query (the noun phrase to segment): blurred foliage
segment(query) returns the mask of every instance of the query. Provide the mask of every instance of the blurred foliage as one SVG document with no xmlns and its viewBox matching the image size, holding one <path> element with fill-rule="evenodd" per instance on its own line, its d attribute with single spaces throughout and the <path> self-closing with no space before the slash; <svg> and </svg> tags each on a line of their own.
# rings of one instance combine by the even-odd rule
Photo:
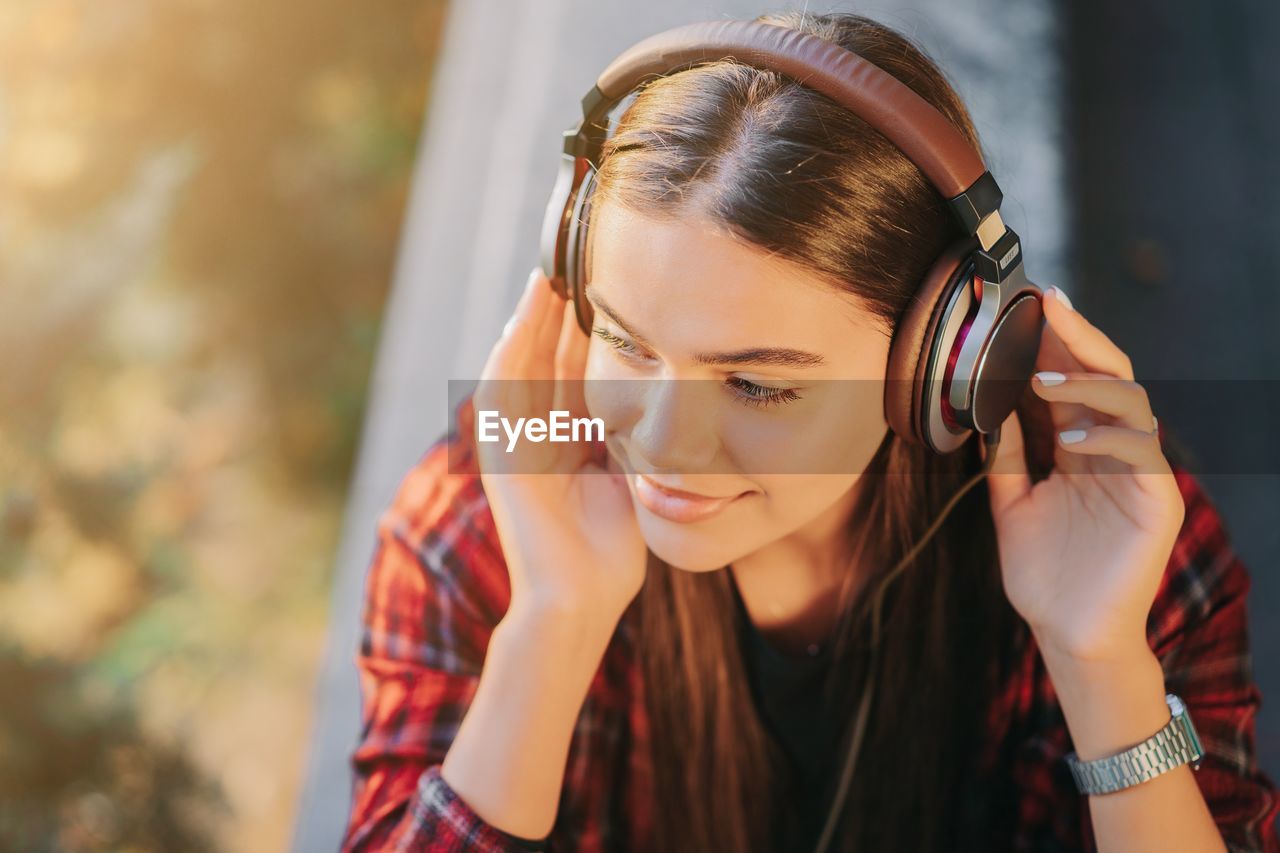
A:
<svg viewBox="0 0 1280 853">
<path fill-rule="evenodd" d="M 177 746 L 157 744 L 143 735 L 129 711 L 94 698 L 75 668 L 52 662 L 29 661 L 11 650 L 0 658 L 0 679 L 9 695 L 28 697 L 24 702 L 8 702 L 0 707 L 0 794 L 0 849 L 36 853 L 40 851 L 112 849 L 197 851 L 214 849 L 210 842 L 217 819 L 225 818 L 225 802 L 219 789 L 194 769 L 189 758 Z"/>
<path fill-rule="evenodd" d="M 0 848 L 148 850 L 191 849 L 278 850 L 289 843 L 326 620 L 331 561 L 444 9 L 431 0 L 392 0 L 368 6 L 325 0 L 111 0 L 8 0 L 0 8 L 0 477 Z"/>
</svg>

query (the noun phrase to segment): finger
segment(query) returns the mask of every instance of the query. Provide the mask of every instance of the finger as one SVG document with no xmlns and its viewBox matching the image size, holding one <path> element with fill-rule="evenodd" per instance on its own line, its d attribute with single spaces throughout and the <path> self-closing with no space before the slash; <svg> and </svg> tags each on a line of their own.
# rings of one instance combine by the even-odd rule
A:
<svg viewBox="0 0 1280 853">
<path fill-rule="evenodd" d="M 520 379 L 527 364 L 527 353 L 531 332 L 529 326 L 529 313 L 533 299 L 537 293 L 538 271 L 536 267 L 530 274 L 515 308 L 503 329 L 501 336 L 490 352 L 482 377 L 494 379 Z"/>
<path fill-rule="evenodd" d="M 1040 348 L 1036 362 L 1036 369 L 1041 370 L 1078 371 L 1084 370 L 1084 366 L 1073 356 L 1052 325 L 1046 324 L 1043 328 Z"/>
<path fill-rule="evenodd" d="M 1146 389 L 1137 382 L 1108 375 L 1089 373 L 1066 373 L 1051 371 L 1042 371 L 1034 374 L 1031 385 L 1036 394 L 1052 403 L 1071 403 L 1080 404 L 1117 419 L 1117 424 L 1139 430 L 1149 430 L 1152 419 L 1152 410 Z"/>
<path fill-rule="evenodd" d="M 529 354 L 535 332 L 532 315 L 536 311 L 539 292 L 540 269 L 534 268 L 530 274 L 512 315 L 504 327 L 502 335 L 492 348 L 481 373 L 481 380 L 474 395 L 478 408 L 493 410 L 510 417 L 545 416 L 551 397 L 548 389 L 545 402 L 539 400 L 535 383 L 530 381 L 531 367 Z M 544 285 L 546 290 L 551 290 L 550 285 Z"/>
<path fill-rule="evenodd" d="M 992 512 L 997 515 L 1008 506 L 1020 499 L 1029 491 L 1031 485 L 1025 459 L 1024 436 L 1019 418 L 1016 411 L 1010 414 L 1001 427 L 1001 440 L 996 449 L 996 457 L 987 478 L 987 482 Z M 982 459 L 986 461 L 987 449 L 984 442 L 981 453 Z"/>
<path fill-rule="evenodd" d="M 1070 351 L 1052 325 L 1046 324 L 1043 329 L 1035 366 L 1037 371 L 1085 372 L 1085 367 Z M 1042 398 L 1038 398 L 1044 405 L 1044 410 L 1048 415 L 1048 424 L 1053 432 L 1082 424 L 1091 425 L 1093 421 L 1087 407 L 1063 402 L 1052 405 Z M 1069 465 L 1083 464 L 1078 458 L 1066 457 L 1065 463 Z M 1047 302 L 1056 297 L 1047 297 Z"/>
<path fill-rule="evenodd" d="M 536 267 L 531 275 L 526 294 L 522 298 L 522 305 L 517 315 L 517 323 L 511 334 L 518 337 L 518 356 L 522 361 L 520 372 L 521 376 L 528 379 L 552 379 L 556 329 L 558 325 L 558 312 L 551 310 L 561 302 L 546 278 Z"/>
<path fill-rule="evenodd" d="M 554 355 L 559 332 L 561 310 L 564 302 L 554 291 L 549 280 L 538 267 L 531 273 L 532 287 L 521 321 L 527 329 L 519 373 L 520 378 L 515 396 L 523 400 L 525 408 L 516 413 L 530 417 L 547 418 L 554 407 L 555 377 Z M 549 466 L 565 447 L 560 444 L 545 443 L 536 449 L 536 457 L 542 467 Z"/>
<path fill-rule="evenodd" d="M 561 317 L 560 334 L 555 356 L 556 408 L 568 410 L 575 416 L 587 416 L 584 388 L 585 370 L 590 340 L 579 328 L 573 303 L 566 301 Z"/>
<path fill-rule="evenodd" d="M 511 318 L 503 331 L 504 337 L 510 335 L 515 329 L 520 320 L 527 317 L 530 304 L 537 292 L 537 286 L 541 271 L 539 267 L 534 267 L 530 272 L 514 310 Z"/>
<path fill-rule="evenodd" d="M 557 315 L 558 338 L 554 358 L 553 409 L 568 411 L 570 418 L 588 417 L 583 388 L 587 339 L 578 328 L 574 306 L 571 301 L 564 301 Z M 571 471 L 577 471 L 599 454 L 603 446 L 603 440 L 597 441 L 594 434 L 590 440 L 563 445 L 564 463 Z M 577 356 L 580 348 L 583 355 Z"/>
<path fill-rule="evenodd" d="M 1121 426 L 1098 425 L 1082 429 L 1064 431 L 1058 435 L 1058 443 L 1061 448 L 1072 453 L 1096 456 L 1110 456 L 1134 466 L 1137 473 L 1169 473 L 1170 470 L 1157 436 L 1150 433 Z"/>
<path fill-rule="evenodd" d="M 1113 341 L 1060 298 L 1056 287 L 1047 291 L 1043 303 L 1046 320 L 1070 353 L 1087 371 L 1111 375 L 1132 380 L 1134 376 L 1129 358 Z"/>
<path fill-rule="evenodd" d="M 563 323 L 563 307 L 568 303 L 555 292 L 546 276 L 539 269 L 537 273 L 540 280 L 535 286 L 537 290 L 537 300 L 534 307 L 537 326 L 536 337 L 530 351 L 531 365 L 531 375 L 536 379 L 552 380 L 555 376 L 555 357 Z"/>
</svg>

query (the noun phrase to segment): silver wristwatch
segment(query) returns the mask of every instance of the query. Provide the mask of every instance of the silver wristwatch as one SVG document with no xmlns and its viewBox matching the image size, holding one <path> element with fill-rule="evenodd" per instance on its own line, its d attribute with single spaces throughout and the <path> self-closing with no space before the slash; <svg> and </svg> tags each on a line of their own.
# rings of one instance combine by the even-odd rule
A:
<svg viewBox="0 0 1280 853">
<path fill-rule="evenodd" d="M 1167 694 L 1165 698 L 1173 718 L 1159 731 L 1145 741 L 1117 754 L 1090 761 L 1080 761 L 1074 751 L 1064 757 L 1080 792 L 1086 794 L 1105 794 L 1137 785 L 1188 762 L 1197 770 L 1204 753 L 1201 743 L 1183 702 L 1175 694 Z"/>
</svg>

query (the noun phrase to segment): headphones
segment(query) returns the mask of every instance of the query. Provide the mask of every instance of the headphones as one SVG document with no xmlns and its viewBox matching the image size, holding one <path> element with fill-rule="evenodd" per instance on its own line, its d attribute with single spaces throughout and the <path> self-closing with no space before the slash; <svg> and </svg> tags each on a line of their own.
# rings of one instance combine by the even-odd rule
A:
<svg viewBox="0 0 1280 853">
<path fill-rule="evenodd" d="M 1025 278 L 1019 236 L 1003 223 L 999 210 L 1003 195 L 980 155 L 948 119 L 900 80 L 860 56 L 822 38 L 787 27 L 752 21 L 729 20 L 684 25 L 647 38 L 622 53 L 605 69 L 582 101 L 583 120 L 566 131 L 559 174 L 546 209 L 541 238 L 542 268 L 561 297 L 572 301 L 580 328 L 590 336 L 593 308 L 584 296 L 589 257 L 588 224 L 594 181 L 608 132 L 610 111 L 644 82 L 706 62 L 727 59 L 782 74 L 835 100 L 880 132 L 916 164 L 951 207 L 966 234 L 943 251 L 924 276 L 891 341 L 884 398 L 885 419 L 897 436 L 942 455 L 958 449 L 975 430 L 991 444 L 1031 379 L 1043 326 L 1040 288 Z"/>
</svg>

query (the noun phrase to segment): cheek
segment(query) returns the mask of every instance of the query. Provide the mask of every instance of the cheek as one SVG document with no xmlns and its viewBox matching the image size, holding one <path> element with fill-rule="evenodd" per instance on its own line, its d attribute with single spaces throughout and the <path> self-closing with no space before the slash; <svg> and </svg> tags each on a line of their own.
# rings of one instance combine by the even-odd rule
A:
<svg viewBox="0 0 1280 853">
<path fill-rule="evenodd" d="M 603 351 L 602 343 L 596 336 L 592 335 L 584 368 L 584 378 L 588 380 L 607 378 L 613 375 L 614 361 L 608 354 Z"/>
<path fill-rule="evenodd" d="M 629 374 L 603 342 L 592 341 L 584 371 L 584 399 L 589 415 L 603 419 L 608 433 L 628 429 L 643 408 L 643 390 L 647 383 L 626 378 Z"/>
<path fill-rule="evenodd" d="M 647 366 L 638 366 L 627 359 L 610 345 L 593 335 L 588 350 L 584 368 L 584 379 L 589 380 L 631 380 L 643 378 L 652 374 L 652 369 Z"/>
<path fill-rule="evenodd" d="M 846 473 L 829 474 L 781 474 L 756 478 L 768 499 L 760 508 L 760 520 L 779 536 L 789 534 L 843 497 L 858 480 L 858 475 Z"/>
<path fill-rule="evenodd" d="M 812 387 L 812 398 L 794 403 L 800 407 L 793 413 L 784 412 L 776 417 L 757 415 L 725 419 L 724 440 L 738 470 L 760 482 L 773 475 L 847 475 L 861 473 L 874 455 L 889 428 L 883 416 L 882 393 L 874 382 L 834 382 Z"/>
<path fill-rule="evenodd" d="M 725 531 L 721 540 L 733 552 L 726 562 L 741 558 L 795 534 L 831 511 L 844 500 L 859 479 L 855 474 L 786 474 L 753 478 L 765 492 L 753 505 L 742 507 L 745 511 L 733 518 L 732 528 Z"/>
</svg>

